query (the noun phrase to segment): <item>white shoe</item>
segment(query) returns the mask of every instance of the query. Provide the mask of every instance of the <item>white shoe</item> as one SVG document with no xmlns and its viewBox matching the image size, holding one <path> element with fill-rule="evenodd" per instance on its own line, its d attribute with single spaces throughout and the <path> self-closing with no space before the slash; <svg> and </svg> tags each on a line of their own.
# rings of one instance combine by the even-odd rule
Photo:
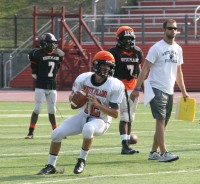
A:
<svg viewBox="0 0 200 184">
<path fill-rule="evenodd" d="M 33 139 L 33 134 L 29 134 L 24 138 L 27 139 Z"/>
<path fill-rule="evenodd" d="M 155 152 L 149 154 L 148 160 L 159 160 L 161 157 L 160 153 L 155 151 Z"/>
<path fill-rule="evenodd" d="M 174 161 L 179 159 L 179 156 L 175 155 L 173 155 L 173 154 L 169 152 L 166 152 L 162 155 L 161 156 L 159 160 L 161 162 L 169 162 Z"/>
</svg>

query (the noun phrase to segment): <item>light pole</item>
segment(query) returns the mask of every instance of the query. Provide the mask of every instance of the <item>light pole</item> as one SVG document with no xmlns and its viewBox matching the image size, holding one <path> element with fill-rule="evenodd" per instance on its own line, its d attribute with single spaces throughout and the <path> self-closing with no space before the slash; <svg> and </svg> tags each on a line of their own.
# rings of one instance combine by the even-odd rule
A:
<svg viewBox="0 0 200 184">
<path fill-rule="evenodd" d="M 91 31 L 96 31 L 96 17 L 97 11 L 96 13 L 97 2 L 100 0 L 92 0 L 92 9 L 93 21 L 92 19 L 93 25 L 93 30 Z"/>
</svg>

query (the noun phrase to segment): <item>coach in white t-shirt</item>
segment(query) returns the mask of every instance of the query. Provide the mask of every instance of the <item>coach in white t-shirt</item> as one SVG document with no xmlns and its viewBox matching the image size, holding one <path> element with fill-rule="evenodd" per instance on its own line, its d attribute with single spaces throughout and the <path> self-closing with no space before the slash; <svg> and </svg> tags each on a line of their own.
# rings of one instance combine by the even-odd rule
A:
<svg viewBox="0 0 200 184">
<path fill-rule="evenodd" d="M 179 157 L 167 151 L 167 148 L 165 142 L 165 133 L 167 124 L 170 118 L 173 104 L 173 100 L 174 86 L 176 82 L 182 93 L 182 95 L 185 100 L 189 96 L 187 93 L 184 82 L 181 66 L 183 63 L 183 58 L 182 49 L 175 41 L 175 37 L 177 33 L 177 25 L 176 21 L 172 19 L 167 19 L 163 24 L 164 38 L 156 43 L 150 48 L 145 61 L 144 65 L 140 74 L 135 88 L 131 94 L 131 99 L 133 100 L 139 96 L 140 89 L 142 84 L 148 73 L 149 73 L 147 80 L 148 80 L 152 88 L 155 95 L 153 99 L 150 102 L 151 109 L 153 117 L 156 119 L 156 126 L 155 131 L 152 148 L 148 158 L 150 160 L 157 160 L 161 162 L 167 162 L 174 161 L 179 159 Z M 158 152 L 158 147 L 159 149 L 160 152 Z"/>
</svg>

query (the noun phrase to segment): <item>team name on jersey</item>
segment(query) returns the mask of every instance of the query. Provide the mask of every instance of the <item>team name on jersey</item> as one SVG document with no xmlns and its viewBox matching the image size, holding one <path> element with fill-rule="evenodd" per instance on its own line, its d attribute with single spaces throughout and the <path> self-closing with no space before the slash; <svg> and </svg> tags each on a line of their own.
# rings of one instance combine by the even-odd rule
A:
<svg viewBox="0 0 200 184">
<path fill-rule="evenodd" d="M 178 63 L 177 60 L 173 59 L 165 59 L 165 63 L 168 63 L 166 62 L 171 63 Z"/>
<path fill-rule="evenodd" d="M 59 61 L 59 57 L 57 56 L 44 56 L 43 58 L 44 62 L 46 60 L 54 60 Z"/>
<path fill-rule="evenodd" d="M 105 90 L 101 90 L 101 89 L 88 86 L 84 86 L 84 89 L 88 91 L 89 94 L 95 94 L 93 95 L 101 97 L 106 98 L 107 94 L 107 91 Z"/>
<path fill-rule="evenodd" d="M 162 53 L 162 56 L 169 55 L 175 55 L 179 54 L 175 51 L 173 50 L 171 51 L 164 51 L 166 52 Z"/>
<path fill-rule="evenodd" d="M 131 62 L 138 63 L 139 62 L 139 58 L 121 58 L 121 62 Z"/>
<path fill-rule="evenodd" d="M 173 51 L 167 51 L 163 53 L 162 56 L 166 56 L 170 58 L 169 59 L 165 59 L 165 62 L 176 63 L 178 62 L 176 58 L 177 52 Z"/>
</svg>

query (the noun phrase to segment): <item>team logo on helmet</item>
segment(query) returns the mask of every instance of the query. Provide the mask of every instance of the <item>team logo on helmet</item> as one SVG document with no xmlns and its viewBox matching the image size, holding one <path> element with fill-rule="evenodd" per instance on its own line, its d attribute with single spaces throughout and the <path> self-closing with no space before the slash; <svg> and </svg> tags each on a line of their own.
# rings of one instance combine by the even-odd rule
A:
<svg viewBox="0 0 200 184">
<path fill-rule="evenodd" d="M 124 30 L 124 37 L 135 37 L 133 30 Z"/>
<path fill-rule="evenodd" d="M 41 36 L 41 40 L 45 40 L 46 36 L 46 34 L 44 34 Z"/>
</svg>

